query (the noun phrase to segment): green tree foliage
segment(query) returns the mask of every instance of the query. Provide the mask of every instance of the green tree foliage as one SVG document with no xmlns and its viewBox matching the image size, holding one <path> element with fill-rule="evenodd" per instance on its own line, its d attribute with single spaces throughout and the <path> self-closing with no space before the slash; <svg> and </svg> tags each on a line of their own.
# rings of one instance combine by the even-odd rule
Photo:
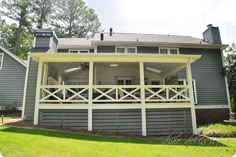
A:
<svg viewBox="0 0 236 157">
<path fill-rule="evenodd" d="M 14 52 L 15 48 L 16 40 L 17 29 L 17 25 L 13 23 L 14 24 L 8 24 L 4 21 L 2 21 L 0 27 L 0 40 L 1 46 L 2 46 L 13 52 Z M 31 48 L 32 42 L 33 37 L 31 31 L 30 33 L 26 28 L 22 29 L 20 40 L 20 49 L 18 54 L 17 54 L 20 58 L 25 59 L 27 58 L 27 51 L 28 53 Z"/>
<path fill-rule="evenodd" d="M 226 47 L 225 54 L 226 52 L 225 61 L 226 64 L 225 69 L 225 73 L 227 77 L 229 88 L 231 103 L 232 111 L 235 112 L 236 112 L 236 46 L 234 42 L 232 45 L 227 48 Z"/>
<path fill-rule="evenodd" d="M 69 37 L 67 38 L 76 37 L 84 37 L 93 36 L 95 32 L 99 31 L 101 25 L 96 14 L 95 13 L 93 9 L 89 8 L 86 6 L 84 1 L 80 0 L 58 0 L 56 5 L 56 9 L 52 19 L 52 24 L 56 29 L 59 37 Z"/>
<path fill-rule="evenodd" d="M 53 27 L 58 34 L 59 37 L 85 37 L 92 36 L 95 32 L 99 31 L 101 25 L 96 14 L 93 9 L 88 8 L 83 0 L 18 0 L 0 0 L 0 44 L 22 58 L 27 58 L 27 54 L 31 48 L 32 43 L 33 39 L 32 31 L 32 27 L 35 29 L 40 29 L 49 27 Z M 10 19 L 5 21 L 1 18 Z"/>
<path fill-rule="evenodd" d="M 13 52 L 18 55 L 21 51 L 21 42 L 20 44 L 22 34 L 25 28 L 31 27 L 29 26 L 31 25 L 30 16 L 31 0 L 3 0 L 1 3 L 1 9 L 0 11 L 1 15 L 2 15 L 9 18 L 15 22 L 17 23 L 16 37 L 15 42 L 14 50 Z"/>
<path fill-rule="evenodd" d="M 53 4 L 54 1 L 52 0 L 33 0 L 32 7 L 32 12 L 34 13 L 33 18 L 33 20 L 36 25 L 38 29 L 42 29 L 44 25 L 47 25 L 48 27 L 48 23 L 50 16 L 54 9 Z"/>
</svg>

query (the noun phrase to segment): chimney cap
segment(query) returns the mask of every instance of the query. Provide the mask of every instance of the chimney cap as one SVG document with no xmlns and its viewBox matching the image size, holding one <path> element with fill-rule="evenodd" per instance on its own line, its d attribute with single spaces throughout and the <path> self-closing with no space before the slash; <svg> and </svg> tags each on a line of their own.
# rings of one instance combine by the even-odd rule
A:
<svg viewBox="0 0 236 157">
<path fill-rule="evenodd" d="M 207 26 L 208 28 L 214 26 L 212 24 L 208 24 Z"/>
</svg>

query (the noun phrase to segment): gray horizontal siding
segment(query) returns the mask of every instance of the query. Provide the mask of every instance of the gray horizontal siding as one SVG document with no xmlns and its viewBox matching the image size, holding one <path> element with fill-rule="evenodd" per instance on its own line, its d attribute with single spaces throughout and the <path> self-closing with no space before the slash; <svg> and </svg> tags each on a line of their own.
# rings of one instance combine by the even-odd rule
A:
<svg viewBox="0 0 236 157">
<path fill-rule="evenodd" d="M 26 120 L 33 120 L 34 111 L 35 101 L 36 89 L 37 75 L 38 67 L 38 63 L 34 61 L 31 58 L 29 66 L 28 80 L 27 85 L 26 97 L 25 108 L 25 116 Z"/>
<path fill-rule="evenodd" d="M 84 110 L 86 109 L 82 110 L 40 110 L 39 115 L 39 125 L 45 126 L 56 127 L 68 128 L 75 129 L 86 129 L 87 131 L 88 125 L 88 110 Z"/>
<path fill-rule="evenodd" d="M 158 47 L 154 47 L 142 46 L 138 46 L 137 49 L 137 53 L 152 53 L 157 54 L 159 50 Z"/>
<path fill-rule="evenodd" d="M 191 113 L 190 109 L 146 109 L 146 119 L 147 131 L 147 135 L 163 135 L 178 134 L 182 133 L 183 134 L 192 134 L 192 126 Z"/>
<path fill-rule="evenodd" d="M 36 37 L 35 46 L 36 48 L 40 48 L 40 47 L 44 48 L 45 47 L 49 47 L 50 43 L 50 37 Z"/>
<path fill-rule="evenodd" d="M 201 105 L 227 105 L 227 97 L 225 83 L 224 77 L 222 71 L 223 66 L 222 63 L 220 50 L 214 49 L 195 49 L 181 48 L 180 50 L 180 54 L 202 55 L 202 57 L 191 65 L 192 67 L 192 78 L 196 80 L 196 85 L 198 104 Z M 178 78 L 187 78 L 185 77 L 186 75 L 185 70 L 181 70 L 183 71 L 178 72 Z"/>
<path fill-rule="evenodd" d="M 25 67 L 6 53 L 0 49 L 0 53 L 4 53 L 3 63 L 2 68 L 2 70 L 0 70 L 0 105 L 3 104 L 16 104 L 18 108 L 19 107 L 22 107 L 23 95 L 24 91 L 25 75 L 26 71 L 26 67 Z"/>
<path fill-rule="evenodd" d="M 142 130 L 141 126 L 141 110 L 139 109 L 134 109 L 136 110 L 131 109 L 123 110 L 111 110 L 106 109 L 104 110 L 93 110 L 93 130 L 98 131 L 102 131 L 115 133 L 119 133 L 134 134 L 141 135 Z"/>
<path fill-rule="evenodd" d="M 115 53 L 115 46 L 98 46 L 97 49 L 97 53 Z"/>
</svg>

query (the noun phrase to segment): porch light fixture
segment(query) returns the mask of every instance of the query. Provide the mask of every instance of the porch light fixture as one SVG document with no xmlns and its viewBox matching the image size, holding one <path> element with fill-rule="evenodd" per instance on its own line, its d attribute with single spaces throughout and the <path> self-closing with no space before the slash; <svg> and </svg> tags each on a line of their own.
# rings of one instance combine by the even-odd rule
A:
<svg viewBox="0 0 236 157">
<path fill-rule="evenodd" d="M 77 70 L 81 70 L 82 69 L 81 66 L 79 66 L 65 70 L 64 71 L 65 73 L 69 73 Z"/>
<path fill-rule="evenodd" d="M 147 67 L 144 69 L 157 73 L 161 73 L 162 71 L 161 70 L 149 67 Z"/>
<path fill-rule="evenodd" d="M 108 66 L 112 67 L 118 67 L 118 64 L 113 63 Z"/>
</svg>

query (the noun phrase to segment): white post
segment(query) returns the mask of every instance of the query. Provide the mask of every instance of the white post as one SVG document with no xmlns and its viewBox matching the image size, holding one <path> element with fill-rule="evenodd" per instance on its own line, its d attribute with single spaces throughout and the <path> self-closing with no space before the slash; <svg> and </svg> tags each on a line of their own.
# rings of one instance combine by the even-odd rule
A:
<svg viewBox="0 0 236 157">
<path fill-rule="evenodd" d="M 196 119 L 195 106 L 194 102 L 193 89 L 192 80 L 191 65 L 191 61 L 187 63 L 186 66 L 186 72 L 187 80 L 189 88 L 189 93 L 191 106 L 191 110 L 192 124 L 193 134 L 197 134 L 197 128 Z"/>
<path fill-rule="evenodd" d="M 42 61 L 39 61 L 38 66 L 37 80 L 36 91 L 35 102 L 34 117 L 34 125 L 38 125 L 39 113 L 39 109 L 37 108 L 39 108 L 40 92 L 41 89 L 40 88 L 42 77 L 42 69 L 43 65 Z"/>
<path fill-rule="evenodd" d="M 92 131 L 92 107 L 93 91 L 93 68 L 94 70 L 93 65 L 94 67 L 93 61 L 90 61 L 89 64 L 89 96 L 88 111 L 88 131 Z"/>
<path fill-rule="evenodd" d="M 141 110 L 142 124 L 142 135 L 145 136 L 147 135 L 146 128 L 146 115 L 145 100 L 145 90 L 144 85 L 145 87 L 144 76 L 144 64 L 145 63 L 141 62 L 139 64 L 140 75 L 140 79 L 141 93 L 141 102 L 142 106 Z"/>
<path fill-rule="evenodd" d="M 45 85 L 47 84 L 48 76 L 48 63 L 44 63 L 43 66 L 43 80 L 42 84 Z"/>
</svg>

